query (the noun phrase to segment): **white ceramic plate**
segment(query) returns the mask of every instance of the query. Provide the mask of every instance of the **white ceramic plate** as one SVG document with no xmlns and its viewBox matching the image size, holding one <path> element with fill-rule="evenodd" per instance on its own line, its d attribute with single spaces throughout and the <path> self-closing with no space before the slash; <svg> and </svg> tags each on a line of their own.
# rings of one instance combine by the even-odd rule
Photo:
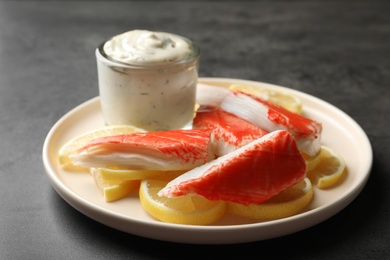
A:
<svg viewBox="0 0 390 260">
<path fill-rule="evenodd" d="M 339 152 L 345 160 L 347 165 L 347 176 L 339 186 L 328 190 L 315 190 L 314 200 L 301 214 L 278 220 L 260 222 L 228 215 L 213 225 L 207 226 L 193 226 L 172 224 L 159 222 L 147 214 L 140 205 L 136 192 L 131 196 L 116 202 L 106 203 L 95 186 L 92 179 L 88 173 L 76 173 L 67 171 L 61 168 L 57 160 L 58 151 L 65 142 L 77 135 L 103 126 L 98 97 L 90 100 L 75 108 L 61 118 L 52 128 L 48 134 L 43 147 L 43 162 L 49 178 L 53 186 L 61 197 L 76 209 L 90 218 L 115 229 L 141 236 L 159 240 L 187 243 L 212 244 L 222 244 L 246 242 L 268 239 L 285 235 L 305 229 L 321 222 L 336 214 L 354 200 L 364 187 L 369 176 L 373 160 L 371 145 L 366 135 L 359 125 L 347 115 L 337 108 L 315 97 L 291 89 L 263 83 L 233 79 L 213 78 L 201 78 L 199 82 L 223 86 L 227 86 L 234 83 L 242 83 L 262 87 L 272 88 L 282 91 L 288 91 L 299 97 L 303 103 L 303 112 L 305 116 L 315 119 L 323 123 L 323 144 L 332 148 Z"/>
</svg>

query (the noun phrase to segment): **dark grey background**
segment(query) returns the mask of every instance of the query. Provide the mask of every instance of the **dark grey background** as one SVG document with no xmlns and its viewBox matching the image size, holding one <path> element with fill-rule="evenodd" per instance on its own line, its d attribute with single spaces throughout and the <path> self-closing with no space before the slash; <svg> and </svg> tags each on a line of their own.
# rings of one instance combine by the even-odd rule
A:
<svg viewBox="0 0 390 260">
<path fill-rule="evenodd" d="M 390 257 L 390 213 L 389 209 L 390 199 L 390 127 L 389 106 L 390 92 L 390 3 L 386 1 L 316 1 L 106 1 L 86 1 L 76 2 L 54 1 L 0 1 L 0 259 L 107 259 L 134 258 L 147 259 L 170 258 L 199 258 L 213 255 L 224 256 L 234 255 L 251 258 L 326 259 L 384 259 Z M 109 37 L 125 31 L 138 28 L 171 32 L 187 36 L 198 43 L 202 50 L 200 77 L 224 77 L 256 80 L 290 87 L 318 97 L 342 109 L 360 124 L 369 136 L 374 152 L 374 163 L 371 176 L 365 189 L 352 204 L 331 219 L 304 231 L 284 237 L 241 245 L 213 246 L 184 245 L 150 240 L 116 231 L 91 220 L 75 210 L 57 195 L 46 177 L 42 163 L 42 146 L 47 133 L 57 120 L 75 106 L 98 95 L 96 67 L 94 51 L 98 44 Z"/>
</svg>

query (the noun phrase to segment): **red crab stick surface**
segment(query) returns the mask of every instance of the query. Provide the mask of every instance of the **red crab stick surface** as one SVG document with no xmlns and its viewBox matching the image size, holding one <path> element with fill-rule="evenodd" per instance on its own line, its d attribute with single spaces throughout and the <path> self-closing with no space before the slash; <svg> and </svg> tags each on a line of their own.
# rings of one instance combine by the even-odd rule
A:
<svg viewBox="0 0 390 260">
<path fill-rule="evenodd" d="M 222 110 L 235 115 L 261 128 L 266 131 L 271 132 L 277 130 L 287 130 L 296 138 L 297 144 L 300 150 L 308 155 L 313 156 L 321 149 L 321 139 L 322 125 L 318 122 L 295 113 L 291 112 L 284 108 L 249 94 L 238 91 L 229 90 L 225 88 L 207 85 L 203 84 L 199 84 L 197 90 L 197 103 L 201 105 L 208 105 L 219 106 Z"/>
<path fill-rule="evenodd" d="M 287 130 L 296 138 L 297 144 L 300 150 L 308 155 L 313 156 L 321 149 L 321 139 L 322 125 L 318 122 L 289 111 L 284 108 L 243 92 L 231 91 L 226 97 L 220 105 L 222 109 L 246 120 L 270 132 L 277 130 Z"/>
<path fill-rule="evenodd" d="M 79 149 L 76 153 L 70 156 L 73 164 L 86 167 L 110 167 L 132 169 L 157 170 L 186 170 L 194 168 L 203 164 L 215 158 L 210 145 L 210 129 L 198 129 L 196 130 L 176 130 L 156 132 L 136 133 L 99 138 L 93 140 L 83 147 Z"/>
<path fill-rule="evenodd" d="M 296 145 L 294 137 L 288 132 L 284 130 L 280 130 L 268 134 L 224 156 L 218 158 L 201 166 L 191 170 L 168 183 L 158 194 L 159 196 L 174 197 L 195 194 L 201 195 L 210 200 L 223 200 L 248 205 L 254 203 L 261 203 L 269 199 L 284 190 L 294 185 L 303 179 L 306 174 L 306 165 L 304 160 Z"/>
<path fill-rule="evenodd" d="M 211 140 L 214 152 L 218 157 L 233 151 L 242 146 L 263 136 L 268 133 L 260 128 L 232 114 L 228 113 L 217 107 L 205 106 L 201 106 L 197 111 L 196 115 L 193 121 L 193 127 L 203 129 L 212 129 Z"/>
</svg>

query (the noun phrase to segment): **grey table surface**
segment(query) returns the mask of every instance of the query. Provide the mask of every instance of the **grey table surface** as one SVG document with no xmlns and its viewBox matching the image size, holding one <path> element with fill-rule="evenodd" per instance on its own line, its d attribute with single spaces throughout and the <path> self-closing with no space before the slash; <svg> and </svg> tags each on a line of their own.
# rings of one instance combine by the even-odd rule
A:
<svg viewBox="0 0 390 260">
<path fill-rule="evenodd" d="M 388 112 L 390 108 L 390 2 L 386 1 L 125 1 L 0 1 L 0 259 L 128 259 L 199 258 L 215 254 L 221 257 L 232 255 L 245 258 L 330 259 L 388 259 L 390 255 L 390 162 L 390 118 Z M 143 29 L 167 31 L 187 36 L 198 43 L 202 50 L 200 76 L 246 79 L 277 84 L 302 91 L 331 103 L 351 116 L 366 132 L 373 146 L 374 161 L 370 179 L 361 194 L 344 210 L 324 222 L 295 234 L 263 241 L 232 245 L 191 245 L 151 240 L 114 230 L 90 219 L 67 204 L 50 185 L 42 163 L 42 146 L 48 132 L 57 121 L 72 108 L 98 95 L 96 63 L 94 51 L 98 44 L 109 37 L 131 29 Z"/>
</svg>

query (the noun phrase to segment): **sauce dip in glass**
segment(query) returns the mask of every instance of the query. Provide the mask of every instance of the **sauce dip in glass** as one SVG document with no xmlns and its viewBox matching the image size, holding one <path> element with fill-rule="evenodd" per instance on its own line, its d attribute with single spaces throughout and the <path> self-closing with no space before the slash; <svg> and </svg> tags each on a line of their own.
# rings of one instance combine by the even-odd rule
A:
<svg viewBox="0 0 390 260">
<path fill-rule="evenodd" d="M 198 67 L 200 52 L 198 46 L 188 39 L 178 35 L 162 32 L 154 32 L 143 30 L 133 30 L 116 36 L 102 43 L 96 50 L 100 99 L 104 121 L 106 125 L 121 124 L 130 124 L 144 129 L 148 131 L 158 131 L 183 128 L 191 123 L 193 119 L 196 95 L 196 88 L 198 77 Z"/>
</svg>

